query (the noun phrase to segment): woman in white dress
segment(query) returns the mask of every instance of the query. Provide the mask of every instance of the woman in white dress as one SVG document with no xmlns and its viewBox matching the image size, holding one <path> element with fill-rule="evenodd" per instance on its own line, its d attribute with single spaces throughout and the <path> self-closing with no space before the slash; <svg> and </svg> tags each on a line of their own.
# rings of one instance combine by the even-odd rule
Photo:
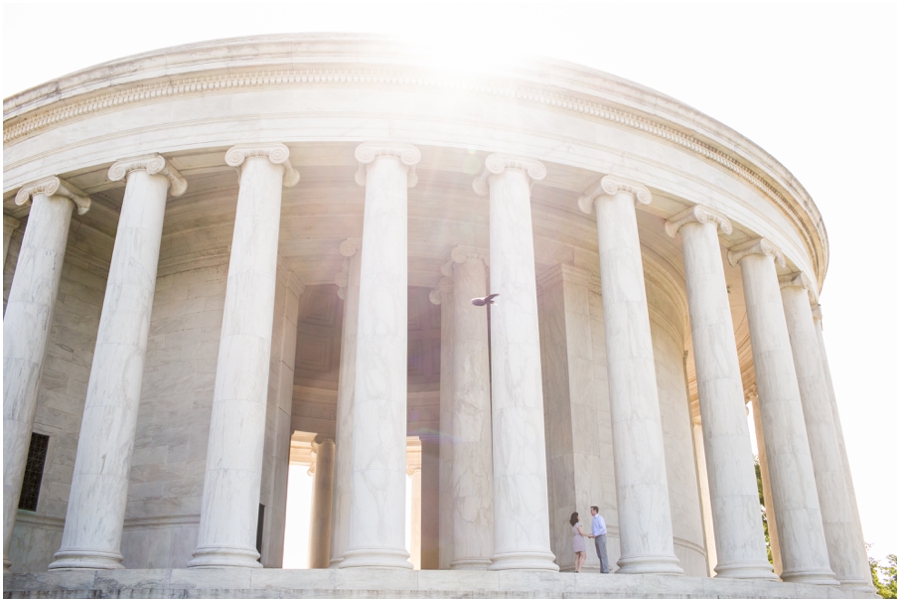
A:
<svg viewBox="0 0 900 602">
<path fill-rule="evenodd" d="M 582 530 L 579 520 L 579 516 L 577 512 L 573 512 L 570 518 L 570 524 L 572 525 L 573 539 L 573 550 L 575 554 L 575 572 L 579 573 L 586 559 L 586 551 L 584 539 L 587 535 Z"/>
</svg>

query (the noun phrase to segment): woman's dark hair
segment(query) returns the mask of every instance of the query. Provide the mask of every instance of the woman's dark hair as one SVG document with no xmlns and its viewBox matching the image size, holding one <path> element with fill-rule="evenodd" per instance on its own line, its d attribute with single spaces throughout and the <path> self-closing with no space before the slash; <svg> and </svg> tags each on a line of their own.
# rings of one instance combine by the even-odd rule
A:
<svg viewBox="0 0 900 602">
<path fill-rule="evenodd" d="M 577 524 L 578 522 L 578 518 L 579 516 L 577 512 L 573 512 L 570 518 L 570 524 L 573 526 Z"/>
</svg>

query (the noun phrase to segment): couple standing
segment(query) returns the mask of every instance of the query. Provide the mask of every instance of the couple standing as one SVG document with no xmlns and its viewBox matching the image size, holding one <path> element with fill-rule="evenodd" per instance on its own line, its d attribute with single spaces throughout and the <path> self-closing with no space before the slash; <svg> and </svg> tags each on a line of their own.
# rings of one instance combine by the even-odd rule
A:
<svg viewBox="0 0 900 602">
<path fill-rule="evenodd" d="M 574 511 L 570 517 L 573 533 L 573 547 L 575 554 L 575 572 L 579 573 L 586 559 L 586 552 L 584 538 L 589 537 L 594 539 L 595 547 L 601 566 L 601 573 L 609 573 L 609 566 L 606 545 L 606 535 L 607 531 L 605 520 L 599 514 L 599 508 L 591 505 L 592 524 L 590 536 L 582 531 L 578 513 Z"/>
</svg>

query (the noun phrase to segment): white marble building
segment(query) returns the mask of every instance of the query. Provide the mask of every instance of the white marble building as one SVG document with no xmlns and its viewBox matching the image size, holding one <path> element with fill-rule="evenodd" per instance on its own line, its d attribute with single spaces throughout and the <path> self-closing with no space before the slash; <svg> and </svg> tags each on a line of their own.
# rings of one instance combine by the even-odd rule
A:
<svg viewBox="0 0 900 602">
<path fill-rule="evenodd" d="M 256 568 L 257 585 L 346 595 L 349 581 L 368 574 L 370 590 L 477 592 L 531 588 L 550 596 L 563 592 L 840 597 L 870 595 L 870 575 L 824 347 L 817 294 L 826 275 L 829 249 L 825 227 L 812 199 L 786 168 L 742 135 L 671 98 L 628 81 L 568 63 L 543 60 L 464 71 L 440 70 L 403 45 L 374 36 L 292 35 L 225 40 L 162 50 L 91 67 L 4 100 L 4 591 L 19 594 L 98 588 L 96 579 L 164 594 L 213 586 L 247 591 L 232 567 Z M 294 434 L 316 457 L 311 560 L 321 571 L 277 571 L 282 562 L 288 465 Z M 612 575 L 602 575 L 590 541 L 584 573 L 573 576 L 571 512 L 589 524 L 592 504 L 606 517 Z M 753 404 L 774 563 L 767 560 L 745 405 Z M 414 557 L 406 550 L 404 504 L 407 471 L 415 476 Z M 497 292 L 488 339 L 488 314 L 469 300 Z M 27 478 L 38 479 L 33 509 L 19 507 Z M 42 470 L 36 467 L 34 433 L 46 444 Z M 421 445 L 411 462 L 407 437 Z"/>
</svg>

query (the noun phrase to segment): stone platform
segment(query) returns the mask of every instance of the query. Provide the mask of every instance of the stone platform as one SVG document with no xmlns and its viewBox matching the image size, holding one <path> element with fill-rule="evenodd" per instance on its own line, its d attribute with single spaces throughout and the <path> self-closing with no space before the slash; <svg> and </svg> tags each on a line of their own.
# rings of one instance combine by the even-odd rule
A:
<svg viewBox="0 0 900 602">
<path fill-rule="evenodd" d="M 517 571 L 488 572 L 423 570 L 417 571 L 365 569 L 340 570 L 324 569 L 303 570 L 272 569 L 153 569 L 145 570 L 83 571 L 76 570 L 35 573 L 4 573 L 4 598 L 702 598 L 840 598 L 871 597 L 861 592 L 835 587 L 776 582 L 653 575 L 612 575 Z"/>
</svg>

